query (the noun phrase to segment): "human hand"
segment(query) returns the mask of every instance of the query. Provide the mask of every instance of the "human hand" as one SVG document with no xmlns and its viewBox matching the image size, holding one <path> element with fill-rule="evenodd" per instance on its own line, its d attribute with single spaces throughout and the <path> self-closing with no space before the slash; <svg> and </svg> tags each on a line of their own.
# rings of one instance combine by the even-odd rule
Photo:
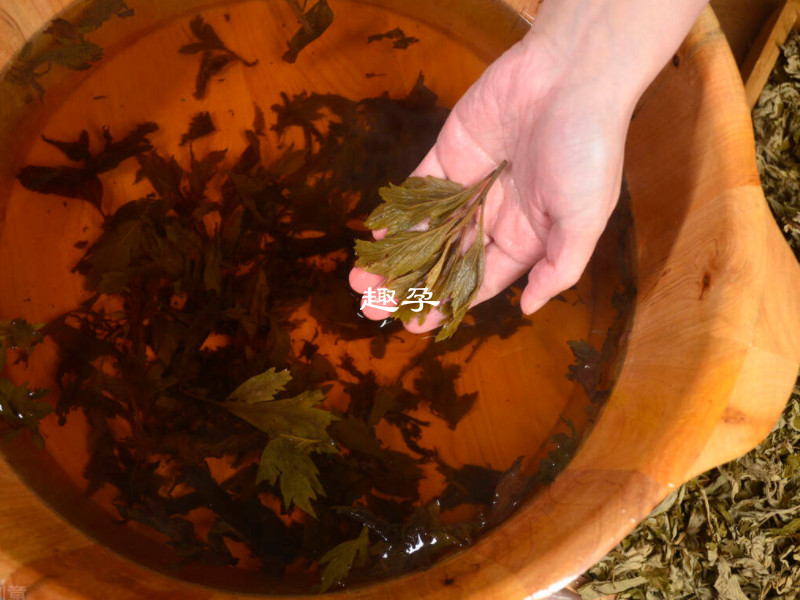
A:
<svg viewBox="0 0 800 600">
<path fill-rule="evenodd" d="M 474 304 L 491 298 L 527 272 L 528 281 L 521 298 L 521 309 L 530 315 L 551 298 L 576 283 L 585 268 L 612 211 L 620 190 L 625 139 L 632 111 L 641 92 L 655 73 L 650 73 L 664 52 L 659 46 L 659 57 L 645 56 L 637 65 L 632 57 L 618 54 L 623 49 L 596 37 L 585 44 L 561 41 L 559 34 L 568 29 L 575 38 L 587 16 L 564 17 L 563 4 L 554 8 L 545 26 L 532 32 L 491 65 L 455 106 L 431 151 L 413 173 L 450 179 L 466 185 L 478 181 L 505 160 L 510 163 L 486 197 L 484 220 L 486 259 L 484 277 Z M 350 275 L 351 286 L 359 293 L 382 284 L 382 277 L 355 268 Z M 413 322 L 406 328 L 420 332 L 435 328 L 442 316 L 432 310 L 422 324 Z M 383 311 L 365 308 L 366 317 L 385 318 Z M 591 27 L 599 22 L 588 18 Z"/>
</svg>

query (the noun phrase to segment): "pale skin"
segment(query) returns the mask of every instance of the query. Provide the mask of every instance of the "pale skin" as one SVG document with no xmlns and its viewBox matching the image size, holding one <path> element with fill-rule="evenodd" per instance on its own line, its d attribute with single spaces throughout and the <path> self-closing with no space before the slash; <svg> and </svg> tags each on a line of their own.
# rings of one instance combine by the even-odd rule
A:
<svg viewBox="0 0 800 600">
<path fill-rule="evenodd" d="M 634 107 L 647 86 L 672 56 L 708 0 L 544 0 L 529 34 L 492 64 L 454 107 L 435 144 L 413 174 L 443 177 L 465 184 L 477 182 L 505 159 L 510 163 L 487 197 L 485 208 L 486 265 L 484 278 L 474 304 L 490 299 L 527 272 L 527 282 L 519 304 L 526 315 L 535 312 L 554 296 L 577 283 L 619 197 L 626 135 Z M 357 293 L 381 286 L 383 278 L 356 268 L 350 273 L 350 284 Z M 418 333 L 436 328 L 442 316 L 433 310 L 422 324 L 414 322 L 406 327 Z M 387 313 L 366 307 L 365 316 L 383 320 Z"/>
</svg>

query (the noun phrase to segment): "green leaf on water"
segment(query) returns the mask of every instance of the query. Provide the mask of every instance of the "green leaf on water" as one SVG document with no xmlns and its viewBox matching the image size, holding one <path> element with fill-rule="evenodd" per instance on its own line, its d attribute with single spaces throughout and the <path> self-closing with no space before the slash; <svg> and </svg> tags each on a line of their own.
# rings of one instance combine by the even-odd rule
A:
<svg viewBox="0 0 800 600">
<path fill-rule="evenodd" d="M 366 562 L 369 550 L 369 531 L 368 527 L 363 527 L 358 537 L 352 540 L 343 542 L 326 552 L 320 559 L 320 565 L 326 565 L 321 574 L 320 592 L 324 593 L 334 585 L 343 581 L 348 575 L 353 566 L 358 566 Z"/>
<path fill-rule="evenodd" d="M 274 438 L 280 436 L 295 440 L 317 443 L 328 442 L 330 437 L 325 429 L 337 418 L 332 412 L 318 407 L 325 394 L 320 390 L 306 391 L 292 398 L 274 399 L 275 395 L 281 391 L 292 378 L 288 371 L 277 372 L 272 368 L 261 374 L 250 378 L 232 392 L 223 406 L 231 412 Z"/>
<path fill-rule="evenodd" d="M 29 390 L 27 382 L 17 385 L 9 379 L 0 375 L 0 432 L 8 438 L 14 437 L 26 429 L 30 431 L 35 445 L 40 449 L 44 447 L 44 439 L 39 432 L 39 421 L 52 412 L 53 408 L 49 403 L 40 400 L 49 394 L 49 390 L 40 388 Z M 21 318 L 12 321 L 0 320 L 0 374 L 4 370 L 7 346 L 27 356 L 32 350 L 33 346 L 41 341 L 40 325 L 31 325 Z"/>
<path fill-rule="evenodd" d="M 284 390 L 286 386 L 291 380 L 291 375 L 288 370 L 276 372 L 275 368 L 270 369 L 258 375 L 252 377 L 247 380 L 238 387 L 229 395 L 228 400 L 248 404 L 271 401 L 280 392 Z"/>
<path fill-rule="evenodd" d="M 0 344 L 13 350 L 17 350 L 24 355 L 28 355 L 33 351 L 33 347 L 42 341 L 43 337 L 42 331 L 44 323 L 32 324 L 28 323 L 24 318 L 20 317 L 12 320 L 0 320 Z M 0 370 L 2 370 L 2 364 L 0 364 Z"/>
<path fill-rule="evenodd" d="M 300 444 L 285 437 L 278 437 L 271 440 L 263 451 L 258 469 L 257 482 L 266 481 L 273 486 L 280 478 L 280 488 L 284 505 L 287 511 L 293 504 L 314 518 L 318 517 L 311 503 L 319 495 L 326 495 L 319 479 L 319 470 L 309 455 L 312 446 Z"/>
</svg>

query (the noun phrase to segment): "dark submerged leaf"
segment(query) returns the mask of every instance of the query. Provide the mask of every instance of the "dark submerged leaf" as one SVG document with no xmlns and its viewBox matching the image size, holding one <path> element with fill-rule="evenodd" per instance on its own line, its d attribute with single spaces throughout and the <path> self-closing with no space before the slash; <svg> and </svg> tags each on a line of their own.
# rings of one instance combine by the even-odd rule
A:
<svg viewBox="0 0 800 600">
<path fill-rule="evenodd" d="M 420 41 L 418 38 L 411 36 L 407 36 L 403 30 L 398 27 L 383 33 L 375 34 L 368 36 L 367 41 L 370 43 L 384 39 L 392 40 L 392 46 L 396 49 L 406 49 L 411 45 Z"/>
<path fill-rule="evenodd" d="M 189 23 L 190 30 L 197 41 L 181 46 L 177 52 L 184 54 L 190 54 L 203 53 L 196 78 L 194 95 L 198 100 L 205 96 L 210 79 L 221 72 L 225 67 L 234 62 L 239 62 L 248 67 L 255 66 L 258 61 L 247 61 L 226 46 L 219 37 L 213 27 L 205 21 L 201 15 L 197 15 Z"/>
<path fill-rule="evenodd" d="M 182 135 L 181 140 L 179 145 L 183 146 L 186 143 L 213 133 L 216 129 L 211 119 L 210 113 L 206 111 L 196 114 L 191 120 L 188 131 Z"/>
<path fill-rule="evenodd" d="M 52 194 L 87 201 L 101 211 L 103 188 L 102 183 L 93 171 L 85 168 L 32 166 L 23 167 L 17 177 L 21 184 L 27 189 L 45 194 Z"/>
<path fill-rule="evenodd" d="M 294 63 L 297 59 L 300 52 L 312 42 L 320 37 L 333 22 L 334 14 L 326 0 L 318 0 L 304 15 L 297 7 L 296 0 L 287 0 L 294 10 L 301 22 L 301 26 L 296 32 L 288 43 L 288 48 L 282 57 L 285 62 Z"/>
</svg>

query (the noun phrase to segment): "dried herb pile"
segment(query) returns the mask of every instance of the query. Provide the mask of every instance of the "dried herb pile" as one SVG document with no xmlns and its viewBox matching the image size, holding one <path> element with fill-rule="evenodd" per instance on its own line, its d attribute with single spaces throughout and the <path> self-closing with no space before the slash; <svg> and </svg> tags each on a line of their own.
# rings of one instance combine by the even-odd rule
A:
<svg viewBox="0 0 800 600">
<path fill-rule="evenodd" d="M 578 590 L 583 599 L 592 600 L 616 592 L 618 599 L 652 600 L 711 599 L 732 600 L 800 599 L 800 381 L 778 424 L 766 440 L 748 455 L 696 477 L 662 502 L 628 537 L 585 575 L 591 580 Z M 766 198 L 792 249 L 800 260 L 800 34 L 794 31 L 753 113 L 758 165 Z"/>
<path fill-rule="evenodd" d="M 795 254 L 800 261 L 800 34 L 795 30 L 790 36 L 782 50 L 781 56 L 752 113 L 757 143 L 756 150 L 758 169 L 765 195 L 776 219 Z"/>
</svg>

